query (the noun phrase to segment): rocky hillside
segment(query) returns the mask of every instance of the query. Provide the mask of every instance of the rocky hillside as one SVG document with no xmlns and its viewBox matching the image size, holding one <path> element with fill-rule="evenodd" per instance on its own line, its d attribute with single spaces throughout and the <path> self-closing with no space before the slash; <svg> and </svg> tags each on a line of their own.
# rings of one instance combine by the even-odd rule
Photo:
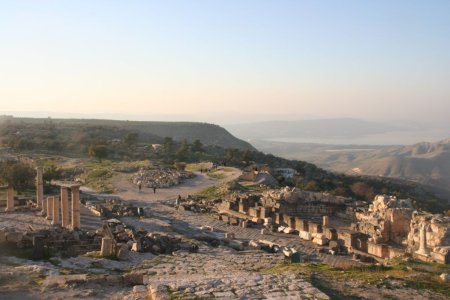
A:
<svg viewBox="0 0 450 300">
<path fill-rule="evenodd" d="M 407 179 L 431 185 L 450 187 L 450 138 L 436 143 L 419 143 L 414 145 L 391 147 L 368 152 L 349 155 L 335 155 L 329 157 L 323 162 L 331 166 L 339 160 L 340 168 L 345 168 L 347 172 L 353 172 L 372 175 Z"/>
<path fill-rule="evenodd" d="M 259 149 L 286 157 L 305 160 L 326 169 L 353 175 L 366 175 L 386 177 L 412 181 L 430 186 L 434 190 L 446 197 L 450 197 L 450 138 L 434 143 L 418 143 L 413 145 L 401 146 L 328 145 L 312 144 L 274 143 L 270 144 L 261 142 L 255 144 Z"/>
<path fill-rule="evenodd" d="M 0 119 L 0 139 L 5 143 L 13 142 L 17 144 L 23 144 L 25 147 L 30 144 L 28 148 L 36 148 L 37 144 L 48 143 L 50 149 L 53 143 L 73 143 L 77 144 L 84 143 L 89 144 L 99 140 L 123 139 L 129 134 L 137 134 L 138 142 L 147 143 L 162 143 L 165 137 L 170 137 L 176 141 L 186 140 L 191 143 L 198 139 L 205 145 L 211 145 L 244 150 L 255 150 L 250 144 L 235 137 L 223 128 L 214 124 L 190 122 L 155 122 L 133 121 L 125 121 L 90 119 L 71 119 L 17 118 L 3 115 Z"/>
</svg>

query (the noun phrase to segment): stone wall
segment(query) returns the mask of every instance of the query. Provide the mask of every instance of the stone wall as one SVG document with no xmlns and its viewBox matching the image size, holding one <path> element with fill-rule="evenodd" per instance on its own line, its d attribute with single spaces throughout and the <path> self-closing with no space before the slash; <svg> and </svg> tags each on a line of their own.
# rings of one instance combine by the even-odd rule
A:
<svg viewBox="0 0 450 300">
<path fill-rule="evenodd" d="M 413 209 L 410 200 L 399 200 L 395 197 L 392 196 L 378 195 L 368 209 L 355 213 L 356 221 L 354 229 L 362 233 L 368 234 L 375 243 L 385 243 L 406 244 L 406 240 L 410 229 L 410 222 L 412 218 Z"/>
</svg>

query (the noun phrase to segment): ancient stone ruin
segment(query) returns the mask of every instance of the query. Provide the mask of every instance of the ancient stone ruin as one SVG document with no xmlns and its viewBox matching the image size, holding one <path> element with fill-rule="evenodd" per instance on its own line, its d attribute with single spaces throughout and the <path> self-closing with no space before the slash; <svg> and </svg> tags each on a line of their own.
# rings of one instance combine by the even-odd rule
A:
<svg viewBox="0 0 450 300">
<path fill-rule="evenodd" d="M 328 246 L 331 254 L 346 253 L 354 253 L 357 257 L 369 260 L 373 258 L 378 259 L 387 259 L 407 255 L 411 255 L 421 260 L 445 263 L 450 263 L 450 217 L 428 214 L 414 210 L 411 201 L 407 199 L 398 199 L 393 196 L 377 195 L 372 204 L 365 208 L 345 198 L 335 196 L 325 193 L 318 193 L 303 191 L 296 189 L 285 188 L 278 190 L 270 190 L 261 195 L 241 194 L 237 193 L 225 199 L 218 207 L 220 219 L 232 225 L 250 226 L 250 223 L 263 225 L 267 230 L 299 235 L 300 239 L 310 241 L 319 246 Z"/>
<path fill-rule="evenodd" d="M 193 173 L 181 170 L 171 169 L 147 169 L 143 168 L 132 176 L 132 181 L 135 185 L 139 185 L 139 183 L 142 187 L 155 188 L 167 188 L 181 183 L 185 179 L 193 178 L 195 176 Z"/>
</svg>

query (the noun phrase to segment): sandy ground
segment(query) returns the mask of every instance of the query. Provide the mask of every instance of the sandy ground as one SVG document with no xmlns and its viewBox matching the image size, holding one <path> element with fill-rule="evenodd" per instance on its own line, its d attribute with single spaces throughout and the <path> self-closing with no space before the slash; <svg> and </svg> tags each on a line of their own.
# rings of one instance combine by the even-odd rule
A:
<svg viewBox="0 0 450 300">
<path fill-rule="evenodd" d="M 159 201 L 176 199 L 178 195 L 184 197 L 195 194 L 212 186 L 223 183 L 232 181 L 238 178 L 242 174 L 241 170 L 234 168 L 227 168 L 227 171 L 222 172 L 226 178 L 220 179 L 214 179 L 209 177 L 205 174 L 199 172 L 195 172 L 196 176 L 195 178 L 186 180 L 182 184 L 167 188 L 157 189 L 155 194 L 152 189 L 143 187 L 140 193 L 136 185 L 132 184 L 130 179 L 131 175 L 127 174 L 120 175 L 115 178 L 113 185 L 117 191 L 114 195 L 120 196 L 123 200 L 136 201 L 140 203 L 150 203 Z"/>
</svg>

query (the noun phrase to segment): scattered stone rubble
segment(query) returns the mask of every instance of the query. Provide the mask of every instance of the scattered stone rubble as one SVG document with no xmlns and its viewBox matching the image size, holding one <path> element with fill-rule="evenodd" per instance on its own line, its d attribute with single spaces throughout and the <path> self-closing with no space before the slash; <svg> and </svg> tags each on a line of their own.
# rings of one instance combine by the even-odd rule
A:
<svg viewBox="0 0 450 300">
<path fill-rule="evenodd" d="M 142 168 L 137 173 L 132 176 L 132 182 L 136 185 L 141 184 L 142 187 L 155 188 L 167 188 L 176 185 L 180 184 L 183 180 L 188 179 L 195 177 L 194 173 L 181 170 L 171 169 L 146 169 Z"/>
<path fill-rule="evenodd" d="M 181 238 L 177 238 L 171 235 L 160 233 L 150 233 L 143 229 L 135 229 L 127 225 L 116 219 L 111 219 L 106 222 L 104 226 L 96 231 L 95 234 L 103 237 L 102 244 L 101 255 L 108 257 L 113 256 L 123 260 L 129 259 L 129 251 L 140 252 L 149 252 L 156 255 L 163 254 L 172 254 L 174 251 L 183 250 L 191 252 L 196 252 L 198 249 L 198 245 L 196 244 Z"/>
<path fill-rule="evenodd" d="M 110 198 L 111 199 L 99 200 L 92 200 L 86 201 L 86 207 L 94 213 L 95 215 L 106 218 L 113 218 L 129 216 L 134 216 L 136 217 L 142 215 L 143 213 L 140 208 L 136 206 L 124 201 L 120 199 Z"/>
<path fill-rule="evenodd" d="M 30 258 L 37 259 L 41 259 L 55 255 L 58 255 L 62 257 L 70 257 L 84 254 L 90 251 L 98 250 L 100 247 L 100 238 L 93 234 L 92 233 L 80 230 L 70 230 L 59 227 L 53 227 L 53 228 L 37 230 L 19 231 L 14 228 L 4 228 L 0 229 L 0 246 L 12 249 L 31 249 Z"/>
<path fill-rule="evenodd" d="M 338 209 L 343 207 L 346 202 L 351 202 L 352 199 L 333 195 L 328 193 L 324 193 L 304 191 L 297 188 L 290 188 L 286 187 L 278 190 L 270 190 L 263 193 L 261 199 L 261 205 L 264 207 L 270 207 L 275 208 L 274 212 L 278 212 L 282 214 L 315 216 L 330 215 L 334 213 Z"/>
<path fill-rule="evenodd" d="M 187 197 L 178 199 L 174 202 L 172 201 L 168 202 L 169 205 L 177 208 L 178 209 L 190 211 L 197 213 L 217 213 L 217 205 L 223 201 L 217 198 L 215 199 L 211 199 L 189 196 Z"/>
</svg>

